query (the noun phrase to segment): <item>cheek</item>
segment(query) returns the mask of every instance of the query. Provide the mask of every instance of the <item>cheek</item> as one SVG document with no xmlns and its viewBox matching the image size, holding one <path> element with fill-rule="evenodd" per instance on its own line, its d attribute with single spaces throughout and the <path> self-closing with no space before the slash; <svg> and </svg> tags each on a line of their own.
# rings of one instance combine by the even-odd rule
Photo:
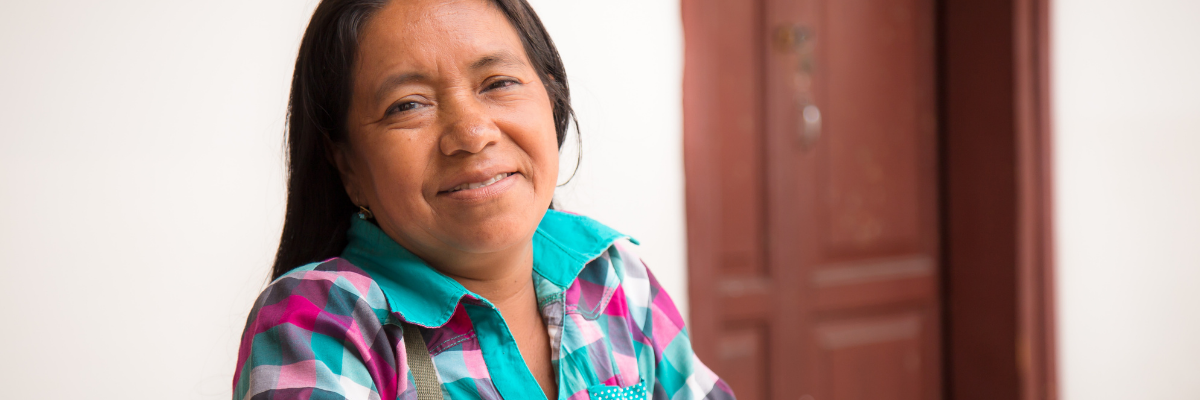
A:
<svg viewBox="0 0 1200 400">
<path fill-rule="evenodd" d="M 427 151 L 417 151 L 428 146 L 412 138 L 396 137 L 387 140 L 370 143 L 369 154 L 369 165 L 375 189 L 375 195 L 380 199 L 383 206 L 411 208 L 423 194 L 422 190 L 427 158 Z"/>
<path fill-rule="evenodd" d="M 549 176 L 551 187 L 556 186 L 557 182 L 559 165 L 559 148 L 556 133 L 553 109 L 547 93 L 543 89 L 538 97 L 543 100 L 538 103 L 537 121 L 541 121 L 538 125 L 538 150 L 541 164 L 539 167 L 543 168 Z"/>
<path fill-rule="evenodd" d="M 557 183 L 559 163 L 558 145 L 553 117 L 553 112 L 548 99 L 544 98 L 545 94 L 533 94 L 534 98 L 542 97 L 542 99 L 528 99 L 519 106 L 503 110 L 502 116 L 496 114 L 496 120 L 501 126 L 501 130 L 506 131 L 512 140 L 529 159 L 533 179 L 537 192 L 552 191 Z"/>
<path fill-rule="evenodd" d="M 546 122 L 537 126 L 536 137 L 532 138 L 529 152 L 539 171 L 538 184 L 540 189 L 548 188 L 551 192 L 557 184 L 559 165 L 559 159 L 558 146 L 552 113 L 547 112 L 545 118 L 541 119 Z"/>
</svg>

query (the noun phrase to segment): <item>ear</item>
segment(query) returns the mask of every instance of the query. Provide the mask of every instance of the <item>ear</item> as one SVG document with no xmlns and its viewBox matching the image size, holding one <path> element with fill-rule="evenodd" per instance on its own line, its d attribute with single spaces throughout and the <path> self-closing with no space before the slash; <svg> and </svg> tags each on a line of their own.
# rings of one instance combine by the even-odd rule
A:
<svg viewBox="0 0 1200 400">
<path fill-rule="evenodd" d="M 347 194 L 356 206 L 369 206 L 361 196 L 362 190 L 358 180 L 359 176 L 353 168 L 352 155 L 348 145 L 331 144 L 329 147 L 329 157 L 337 170 Z"/>
</svg>

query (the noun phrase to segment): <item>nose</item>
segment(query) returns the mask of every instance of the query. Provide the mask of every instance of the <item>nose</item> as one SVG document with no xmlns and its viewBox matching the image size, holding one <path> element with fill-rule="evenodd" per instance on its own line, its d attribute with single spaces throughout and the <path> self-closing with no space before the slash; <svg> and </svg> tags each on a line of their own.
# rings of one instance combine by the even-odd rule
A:
<svg viewBox="0 0 1200 400">
<path fill-rule="evenodd" d="M 490 116 L 486 112 L 485 107 L 475 99 L 464 96 L 453 100 L 444 105 L 442 111 L 445 122 L 443 133 L 440 138 L 439 147 L 443 154 L 449 156 L 461 153 L 475 154 L 484 150 L 487 146 L 497 143 L 501 136 L 501 132 Z"/>
</svg>

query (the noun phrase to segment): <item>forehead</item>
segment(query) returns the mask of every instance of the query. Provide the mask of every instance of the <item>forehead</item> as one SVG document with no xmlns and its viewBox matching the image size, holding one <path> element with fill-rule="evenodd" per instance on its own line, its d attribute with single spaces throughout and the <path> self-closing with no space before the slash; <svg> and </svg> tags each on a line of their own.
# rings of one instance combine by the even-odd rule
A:
<svg viewBox="0 0 1200 400">
<path fill-rule="evenodd" d="M 360 36 L 358 60 L 361 67 L 368 69 L 376 68 L 391 69 L 396 67 L 422 69 L 460 67 L 475 61 L 482 55 L 500 52 L 507 52 L 525 56 L 519 36 L 501 10 L 489 0 L 393 0 L 371 18 Z"/>
</svg>

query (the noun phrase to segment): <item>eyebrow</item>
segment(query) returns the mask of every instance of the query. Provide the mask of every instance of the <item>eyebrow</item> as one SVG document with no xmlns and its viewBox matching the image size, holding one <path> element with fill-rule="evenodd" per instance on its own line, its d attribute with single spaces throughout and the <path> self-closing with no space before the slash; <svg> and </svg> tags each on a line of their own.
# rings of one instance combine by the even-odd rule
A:
<svg viewBox="0 0 1200 400">
<path fill-rule="evenodd" d="M 493 66 L 505 66 L 514 67 L 525 66 L 526 64 L 522 59 L 508 51 L 500 51 L 483 56 L 469 65 L 470 70 L 475 71 Z M 429 81 L 428 76 L 418 72 L 410 72 L 396 75 L 389 77 L 381 83 L 376 92 L 376 101 L 382 100 L 388 93 L 391 89 L 416 81 Z"/>
<path fill-rule="evenodd" d="M 387 94 L 392 89 L 414 81 L 425 81 L 429 78 L 423 74 L 414 72 L 396 75 L 389 77 L 378 87 L 376 94 L 376 100 L 377 102 L 383 99 Z"/>
<path fill-rule="evenodd" d="M 470 70 L 476 70 L 495 65 L 512 66 L 524 66 L 525 64 L 521 58 L 507 51 L 500 51 L 482 57 L 470 65 Z"/>
</svg>

